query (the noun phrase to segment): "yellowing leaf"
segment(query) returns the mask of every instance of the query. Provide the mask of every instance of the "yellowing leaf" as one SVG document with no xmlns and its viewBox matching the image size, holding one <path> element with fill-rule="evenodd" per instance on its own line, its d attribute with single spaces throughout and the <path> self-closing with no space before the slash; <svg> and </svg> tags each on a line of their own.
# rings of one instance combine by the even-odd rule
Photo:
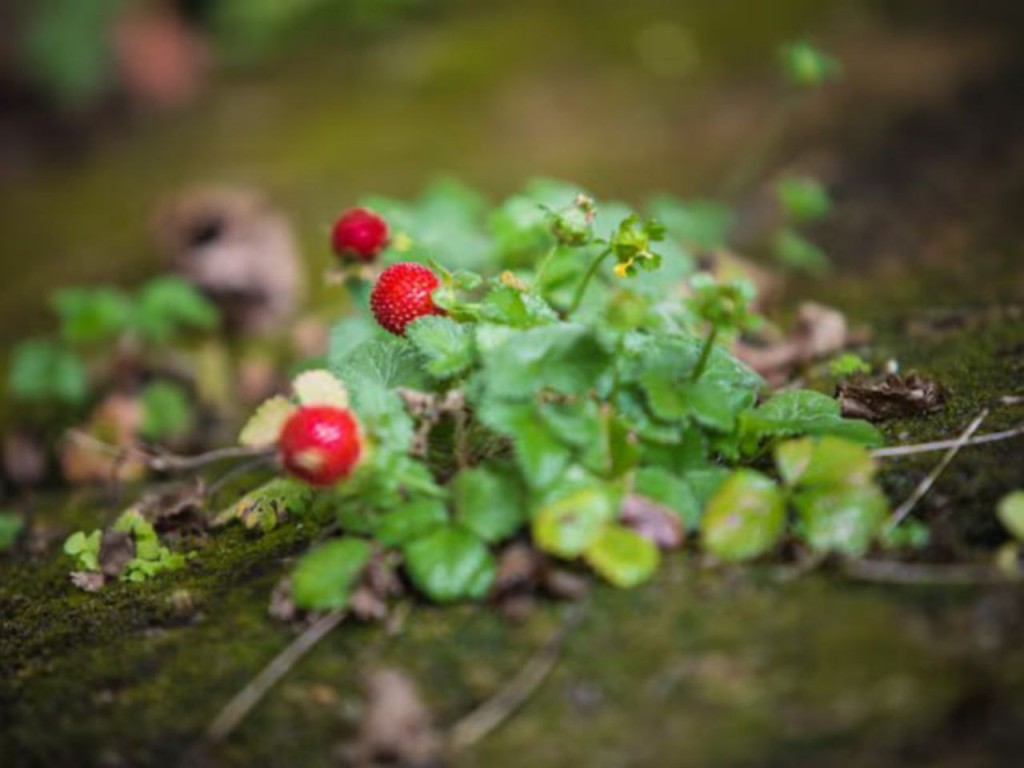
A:
<svg viewBox="0 0 1024 768">
<path fill-rule="evenodd" d="M 329 371 L 321 369 L 302 372 L 292 382 L 292 387 L 300 404 L 305 406 L 314 405 L 325 405 L 340 408 L 347 408 L 349 404 L 348 392 L 343 383 Z"/>
<path fill-rule="evenodd" d="M 296 407 L 293 403 L 283 396 L 274 396 L 261 404 L 242 429 L 239 436 L 239 443 L 244 446 L 254 447 L 269 446 L 276 442 L 285 423 Z"/>
</svg>

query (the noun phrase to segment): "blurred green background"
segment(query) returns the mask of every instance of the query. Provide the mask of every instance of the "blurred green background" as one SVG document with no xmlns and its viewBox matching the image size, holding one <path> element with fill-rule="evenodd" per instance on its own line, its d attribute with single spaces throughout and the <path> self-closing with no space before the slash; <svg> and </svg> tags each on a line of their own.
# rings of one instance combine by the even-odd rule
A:
<svg viewBox="0 0 1024 768">
<path fill-rule="evenodd" d="M 266 190 L 294 218 L 312 274 L 328 263 L 326 231 L 335 213 L 365 193 L 412 194 L 439 175 L 457 176 L 496 195 L 510 192 L 534 175 L 569 178 L 606 197 L 640 198 L 659 191 L 713 196 L 738 157 L 760 141 L 780 95 L 775 56 L 781 43 L 808 36 L 845 59 L 848 76 L 840 92 L 811 102 L 788 145 L 778 149 L 781 162 L 821 149 L 823 135 L 865 142 L 891 118 L 948 91 L 948 81 L 987 55 L 957 2 L 888 3 L 851 0 L 559 0 L 167 0 L 17 0 L 0 12 L 0 206 L 1 348 L 45 323 L 45 296 L 56 287 L 101 280 L 133 282 L 160 268 L 146 229 L 157 199 L 185 185 L 210 182 L 244 183 Z"/>
</svg>

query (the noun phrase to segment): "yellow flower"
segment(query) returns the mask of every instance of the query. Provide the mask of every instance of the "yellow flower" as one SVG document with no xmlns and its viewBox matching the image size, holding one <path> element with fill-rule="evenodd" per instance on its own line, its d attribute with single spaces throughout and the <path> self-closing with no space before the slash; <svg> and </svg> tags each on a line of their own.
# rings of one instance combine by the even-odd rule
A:
<svg viewBox="0 0 1024 768">
<path fill-rule="evenodd" d="M 627 260 L 629 261 L 617 263 L 614 267 L 614 272 L 618 278 L 622 278 L 627 277 L 629 268 L 633 263 L 633 259 Z"/>
</svg>

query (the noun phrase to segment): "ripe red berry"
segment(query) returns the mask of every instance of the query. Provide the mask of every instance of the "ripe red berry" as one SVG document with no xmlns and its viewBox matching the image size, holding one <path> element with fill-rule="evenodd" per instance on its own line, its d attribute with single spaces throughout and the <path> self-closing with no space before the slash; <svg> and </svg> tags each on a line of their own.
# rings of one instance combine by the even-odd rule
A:
<svg viewBox="0 0 1024 768">
<path fill-rule="evenodd" d="M 349 475 L 361 456 L 361 436 L 358 423 L 349 410 L 331 406 L 308 406 L 297 409 L 286 422 L 279 436 L 278 445 L 284 467 L 292 474 L 314 486 L 328 486 Z"/>
<path fill-rule="evenodd" d="M 343 213 L 335 222 L 332 232 L 332 246 L 338 256 L 357 259 L 366 262 L 373 261 L 388 243 L 389 233 L 386 221 L 374 211 L 364 208 L 354 208 Z"/>
<path fill-rule="evenodd" d="M 445 315 L 445 311 L 435 305 L 431 293 L 441 285 L 436 275 L 426 267 L 416 263 L 402 262 L 389 267 L 380 275 L 371 294 L 370 301 L 372 312 L 382 327 L 396 335 L 403 336 L 407 325 L 418 318 L 430 315 Z"/>
</svg>

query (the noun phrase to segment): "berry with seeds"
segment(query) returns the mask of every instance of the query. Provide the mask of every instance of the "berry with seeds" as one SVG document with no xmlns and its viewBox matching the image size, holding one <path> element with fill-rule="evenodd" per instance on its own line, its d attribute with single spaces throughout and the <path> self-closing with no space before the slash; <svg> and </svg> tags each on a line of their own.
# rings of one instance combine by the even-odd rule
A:
<svg viewBox="0 0 1024 768">
<path fill-rule="evenodd" d="M 432 315 L 445 315 L 445 311 L 434 304 L 431 294 L 441 285 L 438 278 L 429 268 L 417 263 L 403 262 L 388 267 L 379 277 L 370 297 L 372 313 L 383 328 L 396 335 L 403 335 L 408 324 L 421 317 Z"/>
<path fill-rule="evenodd" d="M 314 486 L 329 486 L 348 476 L 356 465 L 362 453 L 362 440 L 359 425 L 351 412 L 347 409 L 330 406 L 309 406 L 298 408 L 286 421 L 278 439 L 278 446 L 283 465 L 288 472 Z"/>
</svg>

